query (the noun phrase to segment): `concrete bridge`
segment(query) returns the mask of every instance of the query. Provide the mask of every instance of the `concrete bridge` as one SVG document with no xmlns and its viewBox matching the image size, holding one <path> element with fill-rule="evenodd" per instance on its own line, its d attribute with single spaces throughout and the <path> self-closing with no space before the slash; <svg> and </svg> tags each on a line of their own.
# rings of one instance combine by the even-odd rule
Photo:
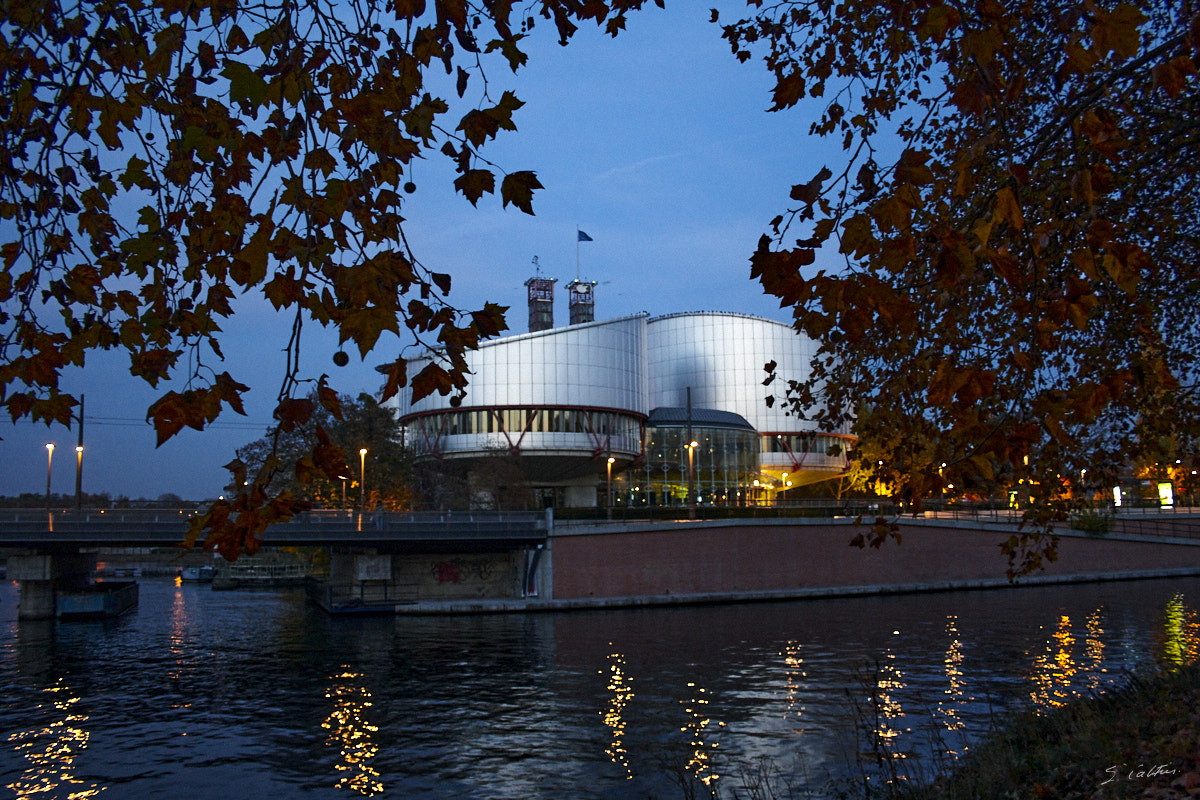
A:
<svg viewBox="0 0 1200 800">
<path fill-rule="evenodd" d="M 542 549 L 553 527 L 553 512 L 430 512 L 365 514 L 343 511 L 312 511 L 266 529 L 261 540 L 268 547 L 328 547 L 334 555 L 334 570 L 367 580 L 372 575 L 390 572 L 392 557 L 415 554 L 527 553 Z M 193 509 L 146 509 L 61 511 L 25 510 L 0 511 L 0 548 L 16 551 L 7 559 L 7 577 L 20 583 L 20 619 L 48 618 L 55 616 L 58 593 L 83 590 L 88 584 L 95 564 L 95 549 L 111 547 L 182 547 Z M 359 570 L 340 562 L 370 563 Z M 365 570 L 368 578 L 357 576 Z"/>
</svg>

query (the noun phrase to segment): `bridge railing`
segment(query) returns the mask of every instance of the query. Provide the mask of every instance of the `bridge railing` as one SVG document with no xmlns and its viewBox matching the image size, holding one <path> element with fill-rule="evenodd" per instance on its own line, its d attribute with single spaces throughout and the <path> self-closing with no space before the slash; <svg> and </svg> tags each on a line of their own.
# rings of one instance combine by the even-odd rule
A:
<svg viewBox="0 0 1200 800">
<path fill-rule="evenodd" d="M 391 581 L 360 581 L 336 583 L 310 580 L 307 585 L 307 594 L 318 606 L 330 612 L 364 610 L 374 608 L 388 609 L 397 605 L 416 604 L 420 599 L 419 587 L 414 583 L 402 583 Z"/>
<path fill-rule="evenodd" d="M 465 512 L 379 512 L 309 511 L 269 528 L 263 537 L 266 544 L 298 544 L 309 545 L 336 544 L 365 539 L 395 542 L 412 541 L 471 541 L 492 540 L 498 543 L 544 541 L 552 523 L 550 515 L 533 512 L 483 511 Z M 186 533 L 188 521 L 196 512 L 188 509 L 55 510 L 7 509 L 0 512 L 0 546 L 82 545 L 129 544 L 181 544 Z"/>
</svg>

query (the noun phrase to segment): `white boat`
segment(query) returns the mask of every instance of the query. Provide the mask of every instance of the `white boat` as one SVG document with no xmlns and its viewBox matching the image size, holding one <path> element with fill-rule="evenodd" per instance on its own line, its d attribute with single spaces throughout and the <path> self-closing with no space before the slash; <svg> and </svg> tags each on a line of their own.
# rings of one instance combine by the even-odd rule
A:
<svg viewBox="0 0 1200 800">
<path fill-rule="evenodd" d="M 213 581 L 215 572 L 214 568 L 210 566 L 192 566 L 181 569 L 180 577 L 183 582 L 191 582 L 204 583 Z"/>
</svg>

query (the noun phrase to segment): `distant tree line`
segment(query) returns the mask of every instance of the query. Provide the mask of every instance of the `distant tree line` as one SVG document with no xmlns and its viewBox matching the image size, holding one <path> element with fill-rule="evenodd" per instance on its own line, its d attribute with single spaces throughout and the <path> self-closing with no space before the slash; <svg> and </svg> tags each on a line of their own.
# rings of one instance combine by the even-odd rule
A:
<svg viewBox="0 0 1200 800">
<path fill-rule="evenodd" d="M 82 492 L 78 504 L 85 508 L 92 509 L 149 508 L 199 508 L 203 499 L 185 500 L 175 493 L 165 493 L 152 500 L 144 497 L 130 498 L 122 494 L 114 498 L 109 492 L 94 493 Z M 14 496 L 0 495 L 0 508 L 44 508 L 47 503 L 46 493 L 25 492 Z M 77 506 L 76 494 L 51 493 L 49 506 L 53 509 L 71 509 Z"/>
</svg>

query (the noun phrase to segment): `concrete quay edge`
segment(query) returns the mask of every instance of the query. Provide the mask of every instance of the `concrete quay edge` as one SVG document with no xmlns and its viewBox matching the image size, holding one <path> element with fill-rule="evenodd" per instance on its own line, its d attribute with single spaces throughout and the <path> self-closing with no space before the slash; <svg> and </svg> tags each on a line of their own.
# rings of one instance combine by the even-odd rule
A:
<svg viewBox="0 0 1200 800">
<path fill-rule="evenodd" d="M 1017 589 L 1036 586 L 1200 576 L 1200 567 L 1028 576 L 1013 582 L 1004 577 L 939 582 L 809 587 L 781 590 L 565 599 L 487 599 L 428 601 L 395 605 L 393 609 L 374 608 L 375 613 L 394 613 L 398 615 L 457 615 L 569 611 L 778 601 L 991 589 Z M 354 612 L 342 611 L 333 613 L 345 614 Z"/>
</svg>

